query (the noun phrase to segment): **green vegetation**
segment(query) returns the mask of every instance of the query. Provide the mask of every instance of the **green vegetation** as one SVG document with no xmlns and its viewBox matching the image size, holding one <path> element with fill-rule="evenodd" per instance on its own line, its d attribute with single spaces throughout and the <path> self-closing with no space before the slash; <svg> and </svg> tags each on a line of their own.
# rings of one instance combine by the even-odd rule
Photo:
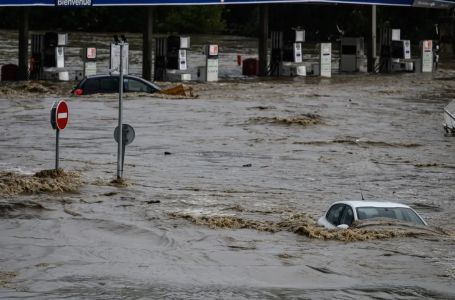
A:
<svg viewBox="0 0 455 300">
<path fill-rule="evenodd" d="M 162 32 L 177 32 L 185 34 L 192 33 L 211 33 L 211 34 L 224 32 L 226 27 L 226 23 L 222 16 L 223 10 L 223 6 L 186 6 L 184 7 L 175 7 L 168 9 L 165 12 L 161 22 L 157 23 L 157 31 Z"/>
<path fill-rule="evenodd" d="M 339 37 L 337 26 L 348 36 L 369 35 L 371 6 L 355 5 L 334 5 L 272 4 L 270 8 L 270 30 L 281 30 L 299 26 L 307 30 L 307 40 L 333 40 Z M 154 31 L 158 33 L 176 32 L 185 34 L 198 33 L 225 34 L 234 34 L 250 36 L 256 36 L 258 31 L 258 5 L 218 5 L 216 6 L 168 6 L 156 7 L 154 14 Z M 112 32 L 142 32 L 145 16 L 145 11 L 143 7 L 96 7 L 80 9 L 67 9 L 48 7 L 33 7 L 31 11 L 30 29 L 35 30 L 54 30 Z M 450 13 L 446 10 L 399 7 L 386 7 L 380 6 L 378 10 L 378 27 L 387 23 L 392 27 L 401 29 L 405 38 L 415 39 L 434 38 L 434 25 Z M 18 28 L 18 16 L 21 8 L 0 8 L 0 28 L 9 29 Z"/>
</svg>

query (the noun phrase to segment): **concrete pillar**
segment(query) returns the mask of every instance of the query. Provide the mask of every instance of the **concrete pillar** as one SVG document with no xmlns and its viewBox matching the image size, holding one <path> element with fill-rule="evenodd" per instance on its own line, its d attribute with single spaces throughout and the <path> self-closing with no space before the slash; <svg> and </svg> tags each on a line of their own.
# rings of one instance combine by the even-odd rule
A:
<svg viewBox="0 0 455 300">
<path fill-rule="evenodd" d="M 370 52 L 369 50 L 370 57 L 368 57 L 368 68 L 370 72 L 375 73 L 376 73 L 377 50 L 377 16 L 376 5 L 372 5 L 371 10 L 371 43 L 370 48 L 371 46 Z"/>
<path fill-rule="evenodd" d="M 260 20 L 259 21 L 260 30 L 259 35 L 259 43 L 258 47 L 259 61 L 259 76 L 267 76 L 268 68 L 268 62 L 267 58 L 268 48 L 268 35 L 269 13 L 269 4 L 261 4 L 259 7 Z"/>
<path fill-rule="evenodd" d="M 147 80 L 152 80 L 153 76 L 152 77 L 153 69 L 152 71 L 153 66 L 152 55 L 152 44 L 153 40 L 152 36 L 153 30 L 153 15 L 154 7 L 150 6 L 145 8 L 145 23 L 143 35 L 143 49 L 142 53 L 143 57 L 142 70 L 143 78 Z"/>
<path fill-rule="evenodd" d="M 30 71 L 28 69 L 29 53 L 28 49 L 29 45 L 29 23 L 30 7 L 25 7 L 21 8 L 19 29 L 19 41 L 18 45 L 19 49 L 18 62 L 18 80 L 28 80 L 29 76 L 28 72 Z"/>
</svg>

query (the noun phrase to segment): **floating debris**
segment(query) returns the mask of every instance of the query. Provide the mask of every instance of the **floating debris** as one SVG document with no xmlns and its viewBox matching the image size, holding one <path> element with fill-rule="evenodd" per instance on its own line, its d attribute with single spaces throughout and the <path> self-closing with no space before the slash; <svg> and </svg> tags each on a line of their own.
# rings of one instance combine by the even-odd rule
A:
<svg viewBox="0 0 455 300">
<path fill-rule="evenodd" d="M 277 108 L 273 106 L 265 106 L 259 105 L 261 106 L 256 106 L 248 108 L 246 109 L 250 110 L 254 109 L 261 110 L 269 110 Z"/>
<path fill-rule="evenodd" d="M 162 202 L 159 200 L 150 200 L 145 202 L 148 204 L 157 204 Z"/>
<path fill-rule="evenodd" d="M 378 141 L 364 140 L 356 138 L 347 138 L 343 139 L 339 139 L 320 141 L 321 140 L 309 141 L 298 141 L 293 144 L 301 144 L 321 146 L 332 144 L 344 144 L 360 146 L 388 147 L 397 147 L 409 148 L 420 147 L 422 144 L 412 143 L 404 143 L 400 142 L 394 143 L 390 142 Z"/>
<path fill-rule="evenodd" d="M 79 172 L 73 171 L 64 171 L 63 169 L 43 170 L 31 176 L 12 172 L 0 172 L 0 195 L 14 195 L 24 193 L 32 194 L 36 193 L 55 192 L 75 192 L 82 184 Z"/>
<path fill-rule="evenodd" d="M 171 99 L 175 97 L 175 98 L 180 99 L 193 98 L 197 98 L 198 96 L 193 93 L 193 89 L 192 87 L 181 84 L 177 85 L 177 86 L 161 90 L 160 92 L 155 95 L 163 96 L 163 95 L 167 96 L 162 98 L 167 98 Z"/>
<path fill-rule="evenodd" d="M 15 96 L 13 97 L 27 96 L 30 94 L 59 95 L 68 94 L 71 90 L 71 88 L 74 83 L 72 82 L 61 82 L 39 81 L 30 81 L 26 82 L 20 81 L 22 82 L 2 82 L 0 85 L 0 95 L 5 96 Z"/>
<path fill-rule="evenodd" d="M 66 207 L 64 207 L 63 211 L 68 214 L 72 216 L 77 217 L 82 216 L 81 214 Z"/>
<path fill-rule="evenodd" d="M 23 217 L 27 215 L 34 215 L 34 213 L 39 213 L 48 210 L 52 210 L 45 207 L 40 203 L 29 200 L 24 201 L 0 201 L 0 217 L 9 217 L 16 216 L 18 212 Z"/>
<path fill-rule="evenodd" d="M 321 117 L 316 114 L 303 114 L 301 115 L 285 117 L 261 117 L 249 118 L 249 122 L 260 124 L 264 124 L 268 123 L 284 125 L 296 125 L 307 126 L 316 125 L 321 123 Z"/>
<path fill-rule="evenodd" d="M 0 287 L 9 287 L 9 286 L 17 275 L 19 275 L 15 272 L 4 272 L 0 271 Z"/>
<path fill-rule="evenodd" d="M 403 237 L 415 237 L 423 235 L 450 235 L 442 230 L 433 229 L 413 228 L 415 227 L 404 228 L 396 226 L 390 226 L 390 228 L 385 228 L 388 226 L 379 227 L 379 225 L 391 225 L 389 223 L 365 224 L 354 226 L 348 229 L 340 230 L 329 230 L 317 224 L 314 219 L 305 214 L 293 214 L 288 216 L 277 222 L 246 219 L 238 216 L 222 215 L 194 215 L 187 213 L 180 213 L 179 212 L 169 214 L 173 217 L 186 219 L 197 225 L 205 225 L 212 229 L 250 229 L 273 233 L 281 231 L 286 231 L 291 232 L 311 238 L 325 240 L 337 240 L 347 242 L 362 241 Z M 372 229 L 365 229 L 368 227 L 372 227 Z"/>
<path fill-rule="evenodd" d="M 435 167 L 439 166 L 438 163 L 417 163 L 419 164 L 414 164 L 414 166 L 419 168 L 430 167 Z"/>
<path fill-rule="evenodd" d="M 122 187 L 127 187 L 131 185 L 126 179 L 122 178 L 115 178 L 117 179 L 113 179 L 110 183 L 111 186 Z"/>
</svg>

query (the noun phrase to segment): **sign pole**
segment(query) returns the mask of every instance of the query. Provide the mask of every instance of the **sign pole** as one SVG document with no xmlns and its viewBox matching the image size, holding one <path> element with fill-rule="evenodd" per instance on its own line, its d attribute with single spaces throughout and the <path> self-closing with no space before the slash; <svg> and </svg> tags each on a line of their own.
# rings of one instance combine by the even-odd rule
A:
<svg viewBox="0 0 455 300">
<path fill-rule="evenodd" d="M 60 130 L 58 129 L 56 129 L 56 149 L 55 166 L 55 170 L 58 170 L 59 168 L 59 134 Z"/>
<path fill-rule="evenodd" d="M 123 41 L 119 43 L 120 47 L 120 55 L 119 78 L 119 102 L 118 119 L 119 137 L 118 143 L 117 166 L 117 178 L 121 180 L 123 173 L 123 158 L 122 160 L 123 154 L 123 144 L 122 137 L 123 139 L 122 124 L 122 108 L 123 86 L 123 49 L 124 43 Z"/>
</svg>

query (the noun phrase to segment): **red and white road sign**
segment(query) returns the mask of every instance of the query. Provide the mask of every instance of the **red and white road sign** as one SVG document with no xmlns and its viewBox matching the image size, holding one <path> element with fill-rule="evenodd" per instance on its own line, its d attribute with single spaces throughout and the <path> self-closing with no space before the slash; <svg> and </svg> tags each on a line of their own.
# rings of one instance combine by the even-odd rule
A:
<svg viewBox="0 0 455 300">
<path fill-rule="evenodd" d="M 67 126 L 69 118 L 69 111 L 67 103 L 63 100 L 62 100 L 53 105 L 55 106 L 52 108 L 55 109 L 54 115 L 55 129 L 62 130 Z"/>
</svg>

